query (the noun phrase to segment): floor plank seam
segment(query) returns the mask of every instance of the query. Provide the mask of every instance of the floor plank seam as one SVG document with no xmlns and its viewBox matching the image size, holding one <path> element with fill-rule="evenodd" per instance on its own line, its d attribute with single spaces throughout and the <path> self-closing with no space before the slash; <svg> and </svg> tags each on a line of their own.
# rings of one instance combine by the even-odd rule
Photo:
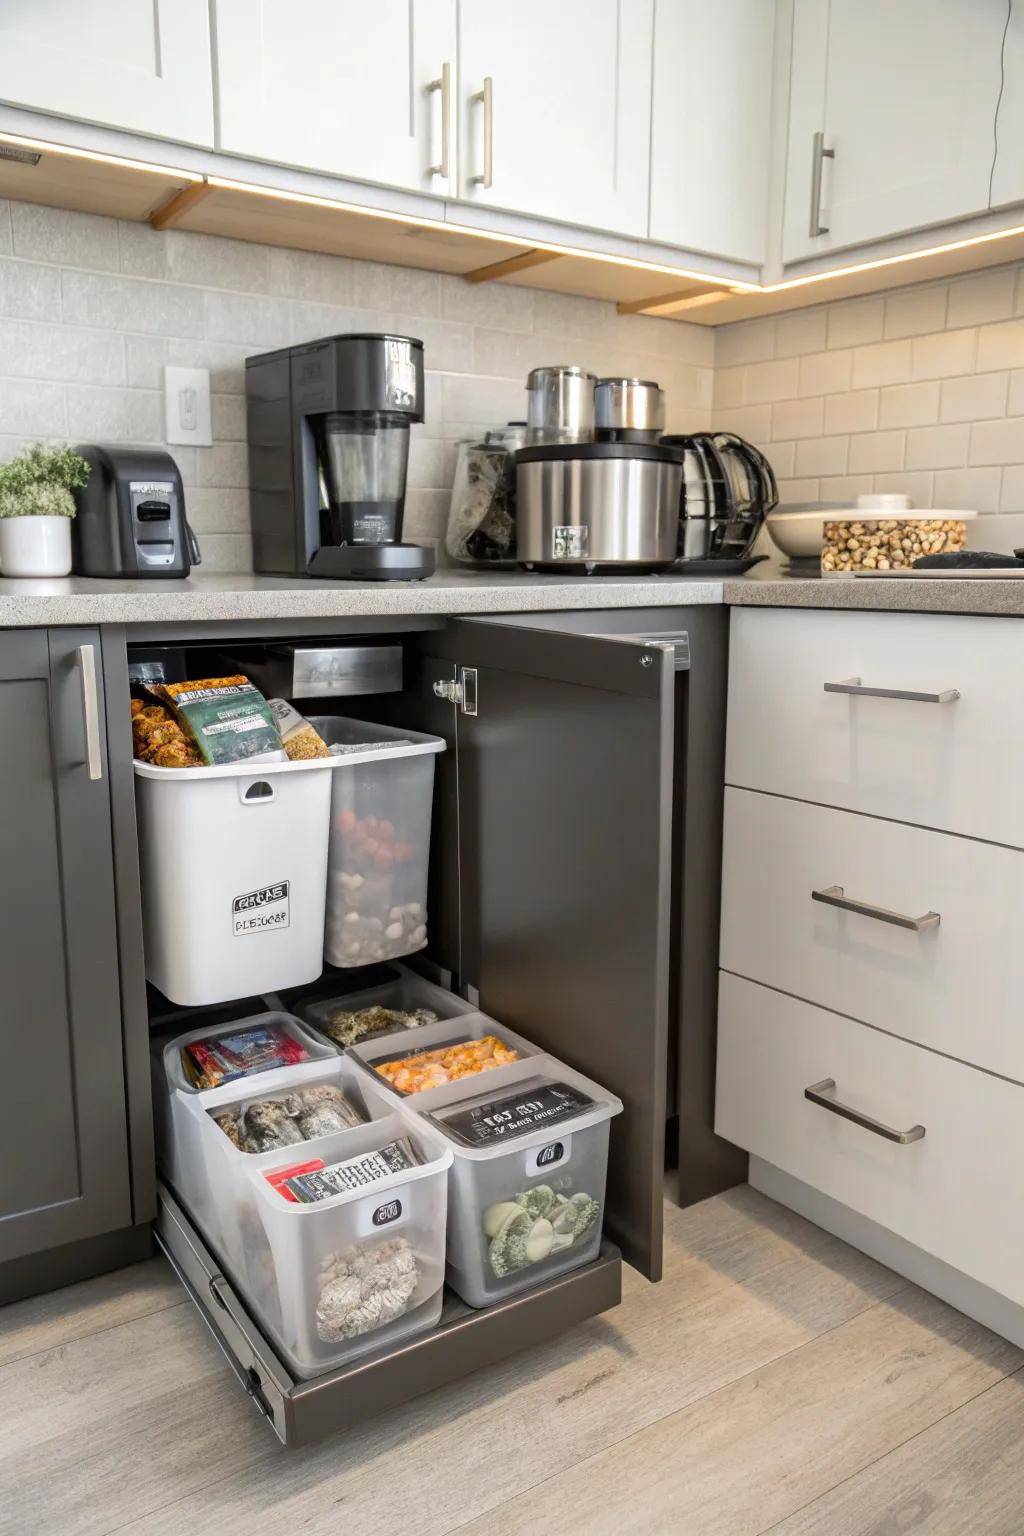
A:
<svg viewBox="0 0 1024 1536">
<path fill-rule="evenodd" d="M 117 1532 L 146 1529 L 142 1523 L 173 1510 L 177 1506 L 185 1503 L 222 1484 L 224 1478 L 217 1476 L 206 1483 L 189 1489 L 186 1493 L 133 1515 L 131 1519 L 97 1532 L 97 1536 L 117 1536 Z M 231 1476 L 236 1477 L 245 1474 L 283 1448 L 271 1431 L 272 1443 L 249 1460 L 232 1467 Z"/>
<path fill-rule="evenodd" d="M 750 1536 L 768 1536 L 784 1528 L 787 1523 L 826 1498 L 836 1491 L 890 1458 L 925 1435 L 929 1434 L 944 1422 L 1024 1371 L 1022 1364 L 955 1406 L 934 1420 L 897 1443 L 818 1494 L 812 1499 L 788 1512 L 783 1518 L 760 1530 Z"/>
<path fill-rule="evenodd" d="M 190 1299 L 184 1295 L 181 1300 L 171 1301 L 165 1306 L 158 1307 L 104 1327 L 70 1337 L 24 1355 L 19 1355 L 0 1363 L 0 1377 L 10 1367 L 21 1364 L 56 1350 L 97 1338 L 133 1324 L 188 1305 Z"/>
</svg>

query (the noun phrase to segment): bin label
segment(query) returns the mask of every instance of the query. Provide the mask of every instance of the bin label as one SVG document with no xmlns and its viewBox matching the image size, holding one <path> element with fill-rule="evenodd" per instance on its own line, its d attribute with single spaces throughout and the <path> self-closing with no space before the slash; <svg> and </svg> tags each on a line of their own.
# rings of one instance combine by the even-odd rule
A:
<svg viewBox="0 0 1024 1536">
<path fill-rule="evenodd" d="M 571 1156 L 572 1135 L 570 1134 L 557 1141 L 529 1150 L 526 1159 L 526 1171 L 528 1176 L 543 1174 L 553 1167 L 569 1160 Z"/>
<path fill-rule="evenodd" d="M 290 927 L 290 881 L 286 880 L 238 895 L 232 899 L 232 915 L 233 933 L 236 937 Z"/>
<path fill-rule="evenodd" d="M 396 1199 L 379 1206 L 373 1213 L 372 1220 L 374 1226 L 379 1227 L 397 1220 L 402 1216 L 402 1205 L 400 1200 Z"/>
</svg>

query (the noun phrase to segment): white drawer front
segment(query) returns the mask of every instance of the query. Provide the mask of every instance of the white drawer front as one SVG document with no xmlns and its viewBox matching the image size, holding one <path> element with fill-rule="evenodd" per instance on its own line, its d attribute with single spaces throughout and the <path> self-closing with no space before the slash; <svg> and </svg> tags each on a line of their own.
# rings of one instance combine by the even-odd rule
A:
<svg viewBox="0 0 1024 1536">
<path fill-rule="evenodd" d="M 848 612 L 737 609 L 732 612 L 726 778 L 729 783 L 1024 847 L 1024 622 L 1014 619 Z M 859 678 L 863 686 L 933 694 L 960 691 L 954 702 L 936 703 L 826 692 L 824 685 Z"/>
<path fill-rule="evenodd" d="M 720 963 L 726 969 L 1024 1082 L 1024 855 L 1017 850 L 731 787 L 726 791 Z M 811 894 L 838 887 L 846 898 L 916 920 L 938 912 L 940 923 L 915 932 L 877 917 L 841 910 L 813 899 Z"/>
<path fill-rule="evenodd" d="M 1020 1304 L 1024 1303 L 1024 1226 L 1018 1218 L 1024 1156 L 1024 1088 L 744 980 L 723 974 L 720 991 L 716 1119 L 717 1132 Z M 900 1132 L 923 1124 L 925 1137 L 901 1146 L 804 1098 L 804 1089 L 833 1078 L 832 1096 Z"/>
</svg>

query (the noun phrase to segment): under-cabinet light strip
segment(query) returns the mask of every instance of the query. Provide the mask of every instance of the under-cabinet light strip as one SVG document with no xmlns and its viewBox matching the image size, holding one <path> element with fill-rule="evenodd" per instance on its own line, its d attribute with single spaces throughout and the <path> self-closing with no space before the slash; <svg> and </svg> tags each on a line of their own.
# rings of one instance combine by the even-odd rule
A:
<svg viewBox="0 0 1024 1536">
<path fill-rule="evenodd" d="M 157 164 L 79 148 L 12 134 L 5 131 L 0 134 L 0 142 L 31 150 L 42 154 L 57 155 L 95 162 L 101 164 L 145 172 L 196 183 L 204 181 L 202 175 L 173 166 Z"/>
<path fill-rule="evenodd" d="M 828 280 L 840 278 L 925 258 L 944 254 L 1024 234 L 1024 225 L 982 234 L 925 248 L 867 261 L 836 269 L 762 286 L 759 291 L 768 294 L 776 293 Z"/>
</svg>

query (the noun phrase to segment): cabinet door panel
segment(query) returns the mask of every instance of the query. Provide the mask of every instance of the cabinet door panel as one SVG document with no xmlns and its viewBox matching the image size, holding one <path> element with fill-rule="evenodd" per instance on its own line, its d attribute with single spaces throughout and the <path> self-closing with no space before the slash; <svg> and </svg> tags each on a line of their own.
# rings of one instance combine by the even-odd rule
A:
<svg viewBox="0 0 1024 1536">
<path fill-rule="evenodd" d="M 833 0 L 797 0 L 794 16 L 794 47 L 784 249 L 786 260 L 826 252 L 978 214 L 987 208 L 993 149 L 993 125 L 999 91 L 1001 37 L 1007 14 L 1003 0 Z M 824 161 L 820 218 L 829 233 L 813 238 L 809 232 L 813 134 L 822 130 L 835 159 Z M 814 100 L 823 103 L 816 120 L 811 115 Z"/>
<path fill-rule="evenodd" d="M 1012 10 L 1008 21 L 1005 46 L 1005 81 L 998 117 L 998 147 L 993 177 L 992 204 L 993 208 L 1024 202 L 1024 17 L 1019 6 Z"/>
<path fill-rule="evenodd" d="M 0 858 L 9 882 L 0 934 L 0 971 L 3 975 L 2 1046 L 4 1073 L 0 1110 L 7 1132 L 0 1169 L 0 1260 L 18 1257 L 113 1229 L 131 1221 L 109 807 L 106 779 L 89 780 L 85 766 L 78 646 L 91 643 L 99 656 L 97 632 L 53 631 L 28 631 L 3 637 L 0 646 Z"/>
<path fill-rule="evenodd" d="M 665 244 L 757 263 L 764 261 L 775 8 L 761 0 L 719 0 L 712 14 L 702 0 L 662 0 L 655 10 L 652 135 L 650 237 Z M 729 60 L 729 89 L 723 90 L 721 63 Z"/>
<path fill-rule="evenodd" d="M 8 0 L 0 9 L 0 98 L 12 104 L 209 147 L 213 141 L 213 101 L 207 0 Z"/>
<path fill-rule="evenodd" d="M 514 7 L 497 0 L 460 0 L 460 195 L 484 205 L 639 236 L 647 234 L 653 0 L 523 0 Z M 484 171 L 484 108 L 469 98 L 481 91 L 486 77 L 493 80 L 493 184 L 487 189 L 474 180 Z"/>
<path fill-rule="evenodd" d="M 630 1262 L 653 1279 L 660 1278 L 669 989 L 671 829 L 675 674 L 670 656 L 610 638 L 464 621 L 452 626 L 452 654 L 477 671 L 478 715 L 456 714 L 462 926 L 462 979 L 479 987 L 481 1007 L 621 1096 L 626 1110 L 613 1121 L 607 1199 L 607 1228 Z"/>
<path fill-rule="evenodd" d="M 450 181 L 431 174 L 429 166 L 441 163 L 440 93 L 424 89 L 450 64 L 454 109 L 455 75 L 455 0 L 379 0 L 368 10 L 364 0 L 215 0 L 214 15 L 219 93 L 218 147 L 230 152 L 369 181 L 446 195 Z"/>
</svg>

